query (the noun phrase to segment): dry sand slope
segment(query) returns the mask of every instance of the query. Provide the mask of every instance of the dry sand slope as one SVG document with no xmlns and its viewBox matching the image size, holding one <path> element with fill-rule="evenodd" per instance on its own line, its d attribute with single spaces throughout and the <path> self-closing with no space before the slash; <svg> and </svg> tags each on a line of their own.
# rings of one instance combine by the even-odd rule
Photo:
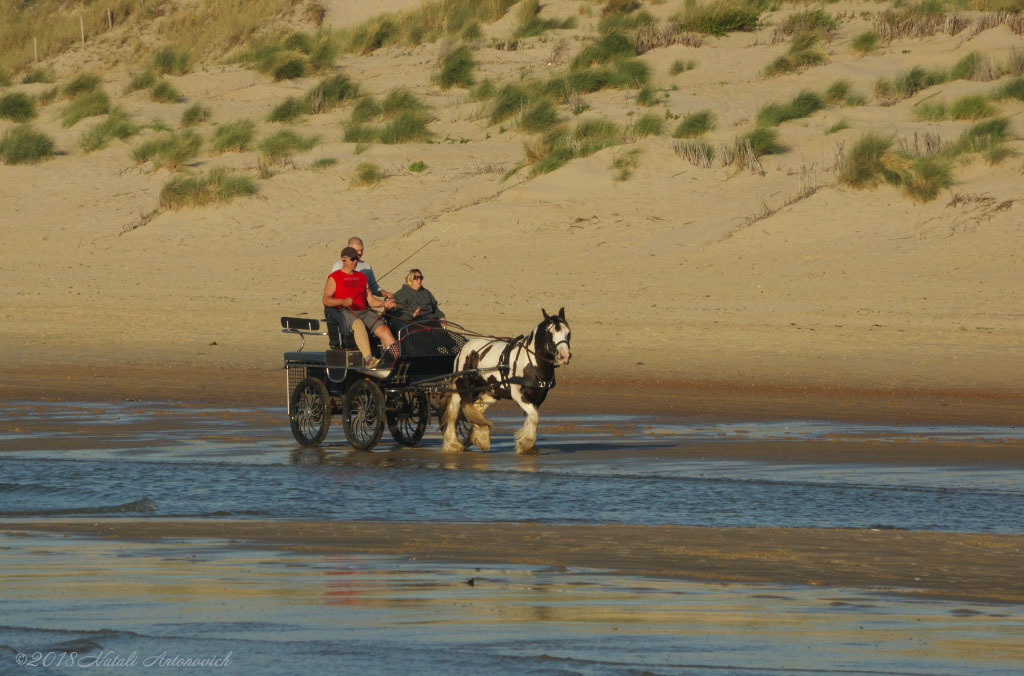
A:
<svg viewBox="0 0 1024 676">
<path fill-rule="evenodd" d="M 846 78 L 868 99 L 864 107 L 828 109 L 778 127 L 787 152 L 763 158 L 764 174 L 731 168 L 698 168 L 675 154 L 668 132 L 578 159 L 550 174 L 529 178 L 527 169 L 501 180 L 523 161 L 525 139 L 513 121 L 489 126 L 484 104 L 471 101 L 465 89 L 442 90 L 430 84 L 441 43 L 342 56 L 337 64 L 365 90 L 380 95 L 401 84 L 433 106 L 435 144 L 374 145 L 363 152 L 340 138 L 352 106 L 299 121 L 299 132 L 320 134 L 323 142 L 259 183 L 259 194 L 224 205 L 152 213 L 169 172 L 134 163 L 130 152 L 147 134 L 86 155 L 76 141 L 92 120 L 62 130 L 56 104 L 43 109 L 36 126 L 54 136 L 66 154 L 35 166 L 0 166 L 0 285 L 3 295 L 0 341 L 6 367 L 57 363 L 216 366 L 273 369 L 293 341 L 276 332 L 279 315 L 318 312 L 323 279 L 348 235 L 361 235 L 378 274 L 423 248 L 383 282 L 396 289 L 409 266 L 418 266 L 450 317 L 478 331 L 524 333 L 548 310 L 564 306 L 573 326 L 574 363 L 562 378 L 595 376 L 837 387 L 956 389 L 1020 394 L 1024 373 L 1024 231 L 1021 227 L 1024 187 L 1020 155 L 992 167 L 980 159 L 956 167 L 954 187 L 927 204 L 916 203 L 891 186 L 859 191 L 837 184 L 836 145 L 850 146 L 868 129 L 910 138 L 929 131 L 953 139 L 969 122 L 915 122 L 911 109 L 926 95 L 949 101 L 962 94 L 989 92 L 998 82 L 950 81 L 888 107 L 871 98 L 873 82 L 916 66 L 948 66 L 974 49 L 1001 60 L 1024 40 L 1006 27 L 894 42 L 863 58 L 850 52 L 850 39 L 868 28 L 876 3 L 838 3 L 827 8 L 847 15 L 825 50 L 829 62 L 796 74 L 765 79 L 762 68 L 789 46 L 770 42 L 775 24 L 798 9 L 784 4 L 759 31 L 705 39 L 701 47 L 661 47 L 643 55 L 667 101 L 649 110 L 677 115 L 709 107 L 719 118 L 709 142 L 728 142 L 751 127 L 761 106 Z M 178 104 L 154 104 L 141 93 L 121 95 L 131 71 L 128 64 L 103 73 L 105 88 L 141 121 L 159 117 L 175 128 L 184 108 L 197 101 L 212 107 L 214 124 L 246 117 L 259 121 L 286 96 L 301 96 L 318 78 L 279 82 L 237 65 L 209 65 L 172 80 L 188 100 Z M 479 79 L 507 80 L 561 70 L 595 30 L 601 9 L 597 3 L 559 0 L 544 4 L 542 16 L 579 18 L 577 27 L 527 39 L 513 52 L 488 46 L 515 29 L 515 12 L 488 26 L 476 51 Z M 635 90 L 607 90 L 583 96 L 592 115 L 629 123 L 649 111 L 635 102 Z M 256 152 L 202 155 L 196 169 L 222 166 L 255 172 Z M 325 2 L 331 26 L 365 18 L 367 3 Z M 377 162 L 388 176 L 373 188 L 351 186 L 357 163 Z M 641 151 L 632 177 L 618 182 L 611 166 L 616 155 L 631 147 Z M 996 106 L 1024 134 L 1024 104 L 1009 99 Z M 76 61 L 91 63 L 88 45 L 59 60 L 60 75 L 70 77 Z M 679 3 L 645 4 L 645 9 L 664 18 L 680 8 Z M 693 70 L 670 76 L 670 65 L 678 59 L 697 62 Z M 338 165 L 314 172 L 309 165 L 319 157 L 337 158 Z M 37 93 L 49 85 L 15 85 L 10 89 Z M 413 3 L 395 0 L 378 6 L 391 11 Z M 260 121 L 260 138 L 281 125 Z M 421 174 L 406 169 L 415 160 L 429 165 Z M 825 134 L 841 118 L 850 128 Z M 971 200 L 950 205 L 954 192 Z M 0 134 L 14 124 L 0 119 Z"/>
</svg>

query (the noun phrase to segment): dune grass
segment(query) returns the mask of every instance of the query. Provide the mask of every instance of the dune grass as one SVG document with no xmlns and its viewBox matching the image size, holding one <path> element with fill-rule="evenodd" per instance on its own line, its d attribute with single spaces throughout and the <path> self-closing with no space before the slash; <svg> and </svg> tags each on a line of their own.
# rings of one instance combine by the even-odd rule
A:
<svg viewBox="0 0 1024 676">
<path fill-rule="evenodd" d="M 266 119 L 270 122 L 291 122 L 304 115 L 312 113 L 308 99 L 301 99 L 297 97 L 288 97 L 274 108 L 268 115 Z"/>
<path fill-rule="evenodd" d="M 566 101 L 572 93 L 590 93 L 605 89 L 641 89 L 649 84 L 651 71 L 647 63 L 637 58 L 620 58 L 608 64 L 575 70 L 571 69 L 566 73 L 552 77 L 544 86 L 544 93 Z"/>
<path fill-rule="evenodd" d="M 706 109 L 689 113 L 683 117 L 671 135 L 675 138 L 696 138 L 710 131 L 715 127 L 716 119 L 715 114 L 710 110 Z"/>
<path fill-rule="evenodd" d="M 1024 102 L 1024 77 L 1017 77 L 1001 86 L 992 93 L 992 97 L 996 100 L 1001 100 L 1013 98 Z"/>
<path fill-rule="evenodd" d="M 605 64 L 620 59 L 637 56 L 635 41 L 623 34 L 619 33 L 609 33 L 601 36 L 596 40 L 584 46 L 576 55 L 570 65 L 571 69 L 576 70 L 587 68 L 594 65 Z"/>
<path fill-rule="evenodd" d="M 534 155 L 536 159 L 531 170 L 533 176 L 551 172 L 575 158 L 586 157 L 604 148 L 622 144 L 625 137 L 622 129 L 612 121 L 604 118 L 589 118 L 579 121 L 571 131 L 563 127 L 557 128 L 545 136 L 539 149 Z"/>
<path fill-rule="evenodd" d="M 410 110 L 404 110 L 399 112 L 381 128 L 378 140 L 385 144 L 395 144 L 417 142 L 428 142 L 433 139 L 433 135 L 428 128 L 429 117 L 421 112 Z"/>
<path fill-rule="evenodd" d="M 696 66 L 696 62 L 692 60 L 685 61 L 681 60 L 675 60 L 669 70 L 669 74 L 674 76 L 694 69 Z"/>
<path fill-rule="evenodd" d="M 519 120 L 519 125 L 522 130 L 528 133 L 536 133 L 545 132 L 558 125 L 562 120 L 555 106 L 549 99 L 542 98 L 535 101 L 528 107 L 524 108 Z"/>
<path fill-rule="evenodd" d="M 426 170 L 428 166 L 425 162 L 421 161 L 413 161 L 408 167 L 409 171 L 416 173 L 421 173 Z"/>
<path fill-rule="evenodd" d="M 262 141 L 258 148 L 269 164 L 277 164 L 283 162 L 296 152 L 304 152 L 310 150 L 320 141 L 320 137 L 316 135 L 303 137 L 290 129 L 282 129 Z"/>
<path fill-rule="evenodd" d="M 151 101 L 162 103 L 176 103 L 184 100 L 183 95 L 167 80 L 161 79 L 154 84 L 150 90 L 149 97 Z"/>
<path fill-rule="evenodd" d="M 474 84 L 473 72 L 476 64 L 471 50 L 468 46 L 462 45 L 446 53 L 441 61 L 440 70 L 434 74 L 432 80 L 443 89 L 449 89 L 453 87 L 468 88 Z"/>
<path fill-rule="evenodd" d="M 124 92 L 125 94 L 153 87 L 157 81 L 157 77 L 156 72 L 150 69 L 141 72 L 133 76 L 125 87 Z"/>
<path fill-rule="evenodd" d="M 317 114 L 328 112 L 357 97 L 359 93 L 359 88 L 352 80 L 345 75 L 339 73 L 325 78 L 307 92 L 306 98 L 309 110 L 312 114 Z"/>
<path fill-rule="evenodd" d="M 14 122 L 23 123 L 33 120 L 37 115 L 35 103 L 32 97 L 25 93 L 21 92 L 13 92 L 0 97 L 0 118 L 9 120 Z"/>
<path fill-rule="evenodd" d="M 633 32 L 657 23 L 656 18 L 646 11 L 624 10 L 626 11 L 613 11 L 609 13 L 604 13 L 598 25 L 598 31 L 602 33 L 623 32 Z"/>
<path fill-rule="evenodd" d="M 109 113 L 111 106 L 111 101 L 106 92 L 100 89 L 86 91 L 72 99 L 61 111 L 61 123 L 63 128 L 69 128 L 82 119 Z"/>
<path fill-rule="evenodd" d="M 311 74 L 324 72 L 333 68 L 341 47 L 336 37 L 327 31 L 320 30 L 313 34 L 302 32 L 283 33 L 279 31 L 263 35 L 259 38 L 250 41 L 249 47 L 236 53 L 232 60 L 252 66 L 258 71 L 271 77 L 276 81 L 295 79 Z"/>
<path fill-rule="evenodd" d="M 652 112 L 644 115 L 634 123 L 633 129 L 633 133 L 637 138 L 641 138 L 649 136 L 654 136 L 663 134 L 664 128 L 664 117 Z"/>
<path fill-rule="evenodd" d="M 337 165 L 338 161 L 337 158 L 331 157 L 323 157 L 311 162 L 310 168 L 314 170 L 320 170 L 329 168 Z"/>
<path fill-rule="evenodd" d="M 762 10 L 758 3 L 741 0 L 713 0 L 706 3 L 687 3 L 682 12 L 673 17 L 683 30 L 712 35 L 723 35 L 731 32 L 756 30 L 759 24 Z"/>
<path fill-rule="evenodd" d="M 213 150 L 218 154 L 232 151 L 237 152 L 243 152 L 250 149 L 255 132 L 255 121 L 243 119 L 220 125 L 216 128 L 212 141 Z"/>
<path fill-rule="evenodd" d="M 613 177 L 615 181 L 621 182 L 628 180 L 637 167 L 641 150 L 634 148 L 628 150 L 618 151 L 613 155 L 612 167 L 615 171 Z"/>
<path fill-rule="evenodd" d="M 823 94 L 825 102 L 830 105 L 840 105 L 853 106 L 863 104 L 863 97 L 853 92 L 852 84 L 847 80 L 841 79 L 835 81 L 827 88 Z"/>
<path fill-rule="evenodd" d="M 909 70 L 892 78 L 880 78 L 875 82 L 874 91 L 876 98 L 888 103 L 893 103 L 913 96 L 920 91 L 936 84 L 946 82 L 949 78 L 949 71 L 942 69 L 927 70 L 919 66 L 915 66 Z"/>
<path fill-rule="evenodd" d="M 873 30 L 868 30 L 857 35 L 851 42 L 851 50 L 856 53 L 861 55 L 868 54 L 875 51 L 878 47 L 880 40 L 877 32 Z"/>
<path fill-rule="evenodd" d="M 539 0 L 522 0 L 519 4 L 519 23 L 513 35 L 514 40 L 537 36 L 554 29 L 570 29 L 576 26 L 576 17 L 568 17 L 562 20 L 552 19 L 543 19 L 539 16 L 541 8 Z"/>
<path fill-rule="evenodd" d="M 26 84 L 35 83 L 52 83 L 56 82 L 56 76 L 52 69 L 39 67 L 31 70 L 23 76 L 22 83 Z"/>
<path fill-rule="evenodd" d="M 8 87 L 12 85 L 13 81 L 10 72 L 3 68 L 0 68 L 0 87 Z"/>
<path fill-rule="evenodd" d="M 378 15 L 338 33 L 342 49 L 347 52 L 367 54 L 384 47 L 399 46 L 409 47 L 436 41 L 444 36 L 452 37 L 459 36 L 464 32 L 470 32 L 481 23 L 491 23 L 503 17 L 518 0 L 432 0 L 417 7 L 398 13 Z"/>
<path fill-rule="evenodd" d="M 91 92 L 95 90 L 101 85 L 102 81 L 101 77 L 97 74 L 93 73 L 82 73 L 77 76 L 68 83 L 62 87 L 62 93 L 65 98 L 73 98 L 81 94 Z"/>
<path fill-rule="evenodd" d="M 35 164 L 53 156 L 55 151 L 55 144 L 52 138 L 35 130 L 30 124 L 23 124 L 6 131 L 0 139 L 0 160 L 9 165 L 26 164 Z"/>
<path fill-rule="evenodd" d="M 826 130 L 825 134 L 830 135 L 846 129 L 850 128 L 850 125 L 848 121 L 844 119 L 840 119 Z"/>
<path fill-rule="evenodd" d="M 138 133 L 139 127 L 133 123 L 127 113 L 121 107 L 116 107 L 107 115 L 106 119 L 98 123 L 82 134 L 79 140 L 79 144 L 83 151 L 90 152 L 104 148 L 115 138 L 124 140 Z"/>
<path fill-rule="evenodd" d="M 187 207 L 198 207 L 216 203 L 228 203 L 236 197 L 255 194 L 257 189 L 254 179 L 248 176 L 233 174 L 222 167 L 197 176 L 177 175 L 171 178 L 162 188 L 159 199 L 160 208 L 178 210 Z"/>
<path fill-rule="evenodd" d="M 940 155 L 918 156 L 909 151 L 892 151 L 893 137 L 869 132 L 862 136 L 844 156 L 839 177 L 841 183 L 856 188 L 871 188 L 884 181 L 892 185 L 902 187 L 904 193 L 916 201 L 927 202 L 936 198 L 941 191 L 953 184 L 952 163 L 953 152 Z"/>
<path fill-rule="evenodd" d="M 368 122 L 381 115 L 383 112 L 379 102 L 370 94 L 359 99 L 353 108 L 350 119 L 352 124 L 362 124 Z"/>
<path fill-rule="evenodd" d="M 154 70 L 158 73 L 164 75 L 174 75 L 178 76 L 186 74 L 190 71 L 192 63 L 192 58 L 190 52 L 184 49 L 177 49 L 171 46 L 165 46 L 154 53 L 151 61 Z"/>
<path fill-rule="evenodd" d="M 394 144 L 414 142 L 430 142 L 433 138 L 433 134 L 428 127 L 430 120 L 429 106 L 408 89 L 399 87 L 390 91 L 380 104 L 371 96 L 363 97 L 356 105 L 345 127 L 344 138 L 345 142 L 366 143 L 378 142 L 388 144 Z M 369 124 L 372 120 L 382 124 Z"/>
<path fill-rule="evenodd" d="M 826 61 L 825 55 L 814 48 L 820 36 L 812 32 L 807 32 L 796 35 L 788 51 L 774 60 L 763 70 L 763 74 L 768 77 L 794 73 L 809 67 L 822 64 Z"/>
<path fill-rule="evenodd" d="M 380 167 L 376 164 L 371 162 L 361 162 L 357 166 L 353 177 L 350 182 L 351 187 L 369 186 L 378 183 L 384 178 L 384 174 Z"/>
<path fill-rule="evenodd" d="M 838 20 L 823 9 L 819 8 L 800 11 L 788 16 L 779 26 L 784 34 L 789 35 L 804 33 L 815 33 L 828 34 L 838 29 Z"/>
<path fill-rule="evenodd" d="M 759 110 L 756 119 L 757 125 L 761 127 L 768 127 L 777 126 L 789 120 L 807 117 L 825 107 L 825 99 L 820 95 L 805 89 L 787 103 L 771 103 L 764 106 Z"/>
<path fill-rule="evenodd" d="M 779 141 L 778 132 L 774 129 L 763 127 L 758 127 L 736 138 L 736 145 L 737 149 L 744 148 L 747 142 L 749 142 L 751 150 L 756 158 L 764 155 L 779 154 L 786 151 L 786 147 Z"/>
<path fill-rule="evenodd" d="M 519 113 L 534 97 L 535 93 L 526 84 L 516 83 L 510 83 L 502 86 L 498 89 L 493 98 L 489 120 L 491 125 L 501 122 Z"/>
<path fill-rule="evenodd" d="M 876 186 L 881 180 L 894 181 L 896 176 L 889 176 L 882 162 L 882 157 L 889 149 L 893 142 L 893 138 L 883 136 L 873 132 L 869 132 L 863 135 L 844 156 L 839 176 L 839 180 L 844 184 L 854 188 L 864 188 Z"/>
<path fill-rule="evenodd" d="M 212 112 L 210 108 L 199 103 L 195 103 L 187 108 L 183 111 L 180 123 L 183 128 L 189 128 L 210 121 L 212 117 Z"/>
<path fill-rule="evenodd" d="M 202 138 L 194 132 L 186 131 L 180 134 L 173 132 L 167 132 L 156 138 L 144 141 L 133 149 L 132 156 L 137 163 L 152 162 L 154 169 L 159 168 L 177 169 L 195 157 L 198 153 L 202 146 Z"/>
<path fill-rule="evenodd" d="M 955 120 L 968 120 L 972 121 L 977 120 L 994 115 L 996 111 L 993 106 L 989 103 L 986 97 L 981 95 L 968 95 L 959 98 L 952 103 L 950 107 L 950 117 Z"/>
</svg>

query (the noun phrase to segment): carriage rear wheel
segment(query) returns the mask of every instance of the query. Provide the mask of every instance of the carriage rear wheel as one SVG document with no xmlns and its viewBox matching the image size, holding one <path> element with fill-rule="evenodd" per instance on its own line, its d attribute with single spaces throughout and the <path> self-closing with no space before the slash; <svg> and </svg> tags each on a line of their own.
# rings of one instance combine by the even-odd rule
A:
<svg viewBox="0 0 1024 676">
<path fill-rule="evenodd" d="M 405 390 L 388 394 L 387 425 L 395 441 L 405 446 L 415 446 L 423 438 L 430 415 L 430 405 L 426 393 Z"/>
<path fill-rule="evenodd" d="M 304 378 L 294 389 L 291 396 L 291 407 L 290 424 L 293 435 L 300 445 L 307 447 L 315 447 L 320 445 L 326 437 L 330 427 L 332 408 L 330 396 L 324 383 L 316 378 Z"/>
<path fill-rule="evenodd" d="M 380 441 L 385 425 L 385 398 L 379 386 L 371 380 L 365 379 L 356 381 L 347 390 L 343 403 L 343 426 L 346 437 L 351 446 L 360 450 L 370 450 Z"/>
</svg>

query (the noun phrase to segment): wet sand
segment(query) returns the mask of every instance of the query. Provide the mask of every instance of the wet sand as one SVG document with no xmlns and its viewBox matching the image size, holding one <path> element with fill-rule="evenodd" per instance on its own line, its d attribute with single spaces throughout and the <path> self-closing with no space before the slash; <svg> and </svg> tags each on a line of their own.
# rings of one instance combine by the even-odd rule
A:
<svg viewBox="0 0 1024 676">
<path fill-rule="evenodd" d="M 628 525 L 558 525 L 523 523 L 414 523 L 209 520 L 135 520 L 90 518 L 77 520 L 0 521 L 5 532 L 38 531 L 84 534 L 127 540 L 172 540 L 186 538 L 225 538 L 240 546 L 267 546 L 300 551 L 383 554 L 468 563 L 500 562 L 607 570 L 619 573 L 708 581 L 771 582 L 821 586 L 858 587 L 934 597 L 1024 603 L 1024 536 L 892 531 L 765 528 L 716 528 Z"/>
</svg>

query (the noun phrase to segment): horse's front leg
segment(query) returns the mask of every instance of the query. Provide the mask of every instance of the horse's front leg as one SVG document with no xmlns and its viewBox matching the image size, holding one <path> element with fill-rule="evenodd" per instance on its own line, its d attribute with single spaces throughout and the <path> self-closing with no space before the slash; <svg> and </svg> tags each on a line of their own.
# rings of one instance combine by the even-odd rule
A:
<svg viewBox="0 0 1024 676">
<path fill-rule="evenodd" d="M 511 397 L 525 413 L 525 420 L 523 425 L 515 434 L 517 454 L 536 454 L 537 452 L 535 448 L 539 418 L 539 411 L 537 406 L 524 400 L 520 388 L 515 386 L 510 390 Z"/>
<path fill-rule="evenodd" d="M 442 451 L 448 453 L 459 453 L 464 451 L 465 447 L 458 437 L 456 430 L 456 426 L 460 407 L 461 407 L 461 395 L 457 392 L 453 392 L 447 396 L 447 402 L 443 416 L 443 424 L 444 430 Z"/>
</svg>

